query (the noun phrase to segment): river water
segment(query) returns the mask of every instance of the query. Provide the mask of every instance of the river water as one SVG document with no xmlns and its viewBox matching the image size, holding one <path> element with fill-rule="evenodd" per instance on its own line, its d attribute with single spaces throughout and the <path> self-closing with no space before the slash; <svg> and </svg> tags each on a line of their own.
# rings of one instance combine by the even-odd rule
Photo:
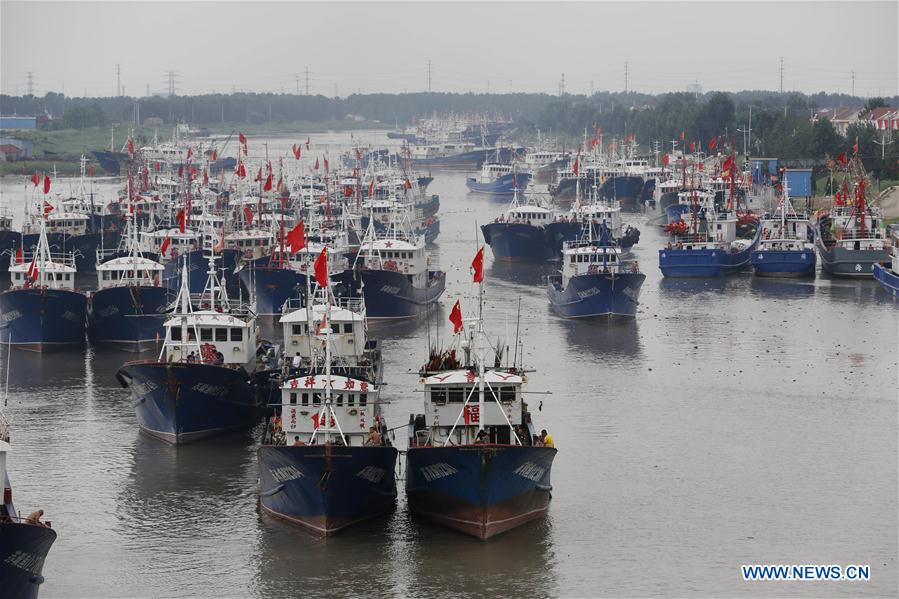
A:
<svg viewBox="0 0 899 599">
<path fill-rule="evenodd" d="M 45 564 L 42 597 L 161 596 L 453 596 L 885 596 L 897 593 L 897 340 L 899 306 L 872 282 L 818 278 L 805 281 L 757 281 L 748 272 L 722 281 L 663 281 L 656 262 L 663 236 L 636 214 L 625 219 L 643 230 L 635 254 L 647 275 L 636 320 L 611 326 L 569 322 L 552 315 L 543 284 L 554 265 L 495 265 L 487 249 L 486 287 L 488 327 L 498 336 L 514 333 L 519 300 L 527 366 L 533 367 L 528 390 L 552 392 L 531 400 L 537 426 L 551 431 L 559 449 L 553 471 L 554 494 L 548 518 L 483 543 L 410 517 L 401 491 L 395 514 L 323 540 L 259 514 L 255 497 L 257 431 L 175 448 L 139 434 L 129 395 L 113 379 L 119 365 L 133 357 L 98 348 L 44 356 L 0 349 L 0 361 L 9 384 L 7 414 L 14 426 L 10 470 L 20 510 L 42 509 L 60 535 Z M 438 325 L 443 340 L 449 335 L 448 311 L 456 299 L 473 306 L 468 266 L 476 250 L 475 228 L 504 210 L 504 202 L 466 194 L 463 173 L 436 173 L 430 189 L 441 196 L 442 231 L 434 250 L 448 276 L 447 293 L 429 321 L 373 325 L 372 334 L 383 339 L 388 423 L 396 427 L 422 408 L 417 371 Z M 870 582 L 751 583 L 742 581 L 740 564 L 871 564 Z M 22 205 L 22 177 L 3 180 L 4 203 Z M 349 134 L 313 135 L 313 150 L 348 144 Z M 300 140 L 269 140 L 272 156 Z M 381 143 L 383 133 L 355 134 Z M 397 433 L 396 444 L 404 450 L 405 437 Z"/>
</svg>

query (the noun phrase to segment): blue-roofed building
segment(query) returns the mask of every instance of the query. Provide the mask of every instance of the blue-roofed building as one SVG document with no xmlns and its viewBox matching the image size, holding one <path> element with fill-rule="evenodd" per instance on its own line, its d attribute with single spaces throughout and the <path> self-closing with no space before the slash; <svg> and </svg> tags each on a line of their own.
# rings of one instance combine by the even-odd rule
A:
<svg viewBox="0 0 899 599">
<path fill-rule="evenodd" d="M 37 117 L 33 116 L 0 116 L 0 130 L 33 130 L 37 129 Z"/>
<path fill-rule="evenodd" d="M 810 197 L 814 195 L 814 191 L 812 183 L 812 169 L 785 169 L 785 181 L 790 197 Z"/>
</svg>

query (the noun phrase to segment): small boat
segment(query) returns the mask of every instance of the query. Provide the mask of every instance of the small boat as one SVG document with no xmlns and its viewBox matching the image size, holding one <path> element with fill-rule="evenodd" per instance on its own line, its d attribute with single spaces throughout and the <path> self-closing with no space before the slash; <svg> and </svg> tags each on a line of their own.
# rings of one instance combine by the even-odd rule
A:
<svg viewBox="0 0 899 599">
<path fill-rule="evenodd" d="M 520 203 L 519 196 L 516 190 L 509 206 L 503 214 L 491 222 L 480 226 L 486 242 L 491 248 L 495 260 L 510 261 L 543 261 L 552 259 L 557 255 L 553 243 L 548 242 L 546 234 L 547 227 L 556 220 L 554 209 L 541 203 L 534 197 L 528 198 L 524 203 Z"/>
<path fill-rule="evenodd" d="M 85 294 L 75 289 L 75 261 L 72 255 L 51 254 L 46 231 L 46 219 L 42 219 L 38 242 L 34 252 L 30 257 L 20 248 L 13 263 L 9 268 L 12 284 L 11 289 L 0 293 L 0 312 L 2 316 L 0 327 L 0 342 L 23 349 L 44 352 L 85 345 L 85 317 L 87 298 Z"/>
<path fill-rule="evenodd" d="M 806 214 L 797 213 L 790 202 L 788 191 L 785 186 L 783 194 L 773 218 L 762 219 L 760 223 L 761 234 L 757 247 L 751 253 L 751 262 L 756 275 L 774 277 L 792 277 L 815 276 L 816 254 L 814 242 L 814 229 Z"/>
<path fill-rule="evenodd" d="M 11 448 L 10 443 L 9 424 L 0 413 L 0 482 L 3 488 L 3 497 L 0 503 L 0 588 L 4 597 L 19 599 L 37 599 L 40 586 L 45 581 L 42 572 L 48 554 L 57 537 L 57 533 L 51 526 L 51 522 L 38 519 L 22 518 L 13 502 L 13 491 L 7 467 L 7 458 Z"/>
<path fill-rule="evenodd" d="M 686 213 L 687 219 L 666 225 L 672 240 L 664 247 L 658 251 L 660 269 L 665 277 L 715 277 L 724 276 L 738 272 L 750 264 L 751 252 L 758 242 L 762 229 L 757 226 L 754 238 L 750 240 L 737 238 L 737 228 L 739 219 L 734 211 L 717 212 L 713 202 L 706 202 L 700 207 L 697 197 L 694 193 L 690 212 Z"/>
<path fill-rule="evenodd" d="M 502 366 L 504 351 L 498 347 L 488 356 L 490 344 L 481 317 L 464 324 L 466 338 L 462 344 L 463 361 L 457 359 L 455 349 L 444 351 L 432 350 L 428 362 L 420 371 L 424 391 L 423 412 L 410 415 L 406 461 L 406 491 L 410 512 L 484 541 L 546 515 L 552 494 L 551 469 L 557 450 L 553 447 L 536 444 L 537 432 L 523 395 L 526 374 L 520 365 Z M 462 325 L 461 310 L 454 309 L 456 332 Z"/>
<path fill-rule="evenodd" d="M 384 233 L 377 233 L 374 226 L 374 219 L 370 216 L 369 225 L 352 269 L 358 289 L 364 299 L 369 318 L 397 319 L 414 317 L 427 312 L 439 299 L 445 289 L 446 277 L 443 271 L 432 269 L 424 238 L 411 232 L 408 219 L 393 220 Z"/>
<path fill-rule="evenodd" d="M 515 172 L 512 164 L 485 163 L 482 167 L 480 175 L 476 177 L 470 177 L 466 179 L 466 185 L 469 191 L 482 194 L 499 195 L 511 195 L 518 191 L 524 192 L 532 175 L 525 173 Z"/>
<path fill-rule="evenodd" d="M 386 423 L 381 412 L 379 370 L 373 369 L 366 350 L 364 311 L 359 300 L 339 301 L 325 288 L 307 311 L 304 307 L 281 318 L 292 344 L 285 354 L 285 377 L 280 388 L 280 400 L 258 449 L 260 506 L 265 513 L 325 536 L 330 536 L 356 523 L 388 514 L 394 509 L 397 495 L 395 469 L 398 452 L 389 442 Z M 295 347 L 303 365 L 294 369 L 289 353 Z"/>
<path fill-rule="evenodd" d="M 164 343 L 157 360 L 127 362 L 121 367 L 116 376 L 122 387 L 129 388 L 136 408 L 140 430 L 171 444 L 184 444 L 227 432 L 246 429 L 252 426 L 261 414 L 263 407 L 255 380 L 258 345 L 255 315 L 246 305 L 233 305 L 228 299 L 224 283 L 217 278 L 214 258 L 210 256 L 207 282 L 199 310 L 194 310 L 190 299 L 187 269 L 182 269 L 182 281 L 175 303 L 175 311 L 165 323 Z"/>
<path fill-rule="evenodd" d="M 163 326 L 166 318 L 171 291 L 161 283 L 164 268 L 162 264 L 140 253 L 138 245 L 138 226 L 129 215 L 126 222 L 122 248 L 105 252 L 97 249 L 97 263 L 98 289 L 90 294 L 87 311 L 87 334 L 92 344 L 112 345 L 128 351 L 140 352 L 157 344 L 165 332 Z"/>
<path fill-rule="evenodd" d="M 891 225 L 891 239 L 892 243 L 891 258 L 890 262 L 875 263 L 874 267 L 874 279 L 895 295 L 899 294 L 899 226 Z"/>
<path fill-rule="evenodd" d="M 851 186 L 844 182 L 843 192 L 836 195 L 830 212 L 819 215 L 816 243 L 821 259 L 822 268 L 833 276 L 856 278 L 872 278 L 877 263 L 887 261 L 890 257 L 882 214 L 879 209 L 868 202 L 866 196 L 867 180 L 860 159 L 853 157 L 847 168 L 852 181 Z"/>
<path fill-rule="evenodd" d="M 621 247 L 615 244 L 608 229 L 602 226 L 599 239 L 593 240 L 588 227 L 586 238 L 572 242 L 565 242 L 563 246 L 562 270 L 557 274 L 547 276 L 547 291 L 550 304 L 559 315 L 568 318 L 610 319 L 633 318 L 636 314 L 641 286 L 645 280 L 645 275 L 640 272 L 636 261 L 624 261 Z"/>
</svg>

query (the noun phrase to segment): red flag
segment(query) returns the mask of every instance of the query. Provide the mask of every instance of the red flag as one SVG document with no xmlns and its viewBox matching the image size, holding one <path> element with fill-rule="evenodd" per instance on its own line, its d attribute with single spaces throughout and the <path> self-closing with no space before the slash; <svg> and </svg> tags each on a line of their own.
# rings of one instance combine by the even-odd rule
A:
<svg viewBox="0 0 899 599">
<path fill-rule="evenodd" d="M 209 181 L 208 174 L 207 170 L 204 168 L 203 175 L 203 184 L 204 186 L 208 186 Z"/>
<path fill-rule="evenodd" d="M 717 138 L 713 138 L 709 141 L 708 145 L 708 149 L 712 150 L 716 149 L 718 142 Z"/>
<path fill-rule="evenodd" d="M 262 179 L 262 167 L 260 167 L 254 179 L 255 182 L 260 182 Z"/>
<path fill-rule="evenodd" d="M 837 157 L 838 162 L 839 162 L 844 166 L 848 165 L 848 161 L 846 153 L 840 153 Z"/>
<path fill-rule="evenodd" d="M 329 165 L 327 157 L 326 159 L 325 157 L 323 161 L 324 165 L 324 169 L 327 174 L 329 171 Z"/>
<path fill-rule="evenodd" d="M 181 178 L 183 178 L 183 164 L 179 164 L 178 173 L 179 180 Z"/>
<path fill-rule="evenodd" d="M 165 256 L 169 247 L 170 243 L 170 238 L 166 237 L 163 241 L 160 247 L 160 255 Z"/>
<path fill-rule="evenodd" d="M 37 252 L 35 252 L 32 259 L 27 272 L 29 279 L 30 277 L 33 281 L 37 281 L 39 274 L 39 270 L 36 265 L 36 260 Z"/>
<path fill-rule="evenodd" d="M 454 334 L 456 334 L 463 330 L 463 320 L 461 310 L 460 302 L 461 301 L 457 300 L 453 307 L 449 317 L 449 321 L 454 325 Z"/>
<path fill-rule="evenodd" d="M 240 178 L 245 178 L 246 176 L 246 172 L 244 164 L 239 159 L 238 164 L 235 173 L 236 176 Z"/>
<path fill-rule="evenodd" d="M 314 272 L 316 281 L 320 287 L 325 288 L 328 282 L 327 255 L 327 247 L 324 247 L 314 263 Z"/>
<path fill-rule="evenodd" d="M 89 177 L 93 177 L 94 175 L 94 166 L 92 162 L 89 166 Z"/>
<path fill-rule="evenodd" d="M 696 146 L 695 142 L 691 142 L 689 146 L 690 152 L 694 152 L 696 147 Z"/>
<path fill-rule="evenodd" d="M 362 156 L 360 150 L 357 148 L 355 148 L 355 156 L 356 160 L 361 160 L 362 158 Z"/>
<path fill-rule="evenodd" d="M 34 174 L 31 179 L 31 180 L 35 188 L 39 185 L 41 181 L 41 176 L 36 170 Z"/>
<path fill-rule="evenodd" d="M 155 169 L 156 171 L 160 171 L 161 169 L 161 165 L 159 161 L 156 161 L 155 165 Z"/>
<path fill-rule="evenodd" d="M 179 226 L 179 230 L 182 234 L 185 232 L 186 222 L 186 216 L 185 211 L 182 207 L 179 211 L 177 215 L 177 219 Z"/>
<path fill-rule="evenodd" d="M 484 249 L 482 246 L 478 251 L 471 264 L 472 269 L 474 270 L 473 277 L 473 282 L 478 283 L 483 283 L 483 261 Z"/>
<path fill-rule="evenodd" d="M 127 144 L 129 157 L 130 160 L 133 160 L 134 156 L 134 148 L 133 141 L 130 137 Z"/>
<path fill-rule="evenodd" d="M 50 203 L 45 200 L 44 203 L 43 209 L 43 213 L 44 217 L 45 217 L 51 213 L 54 209 L 54 208 Z"/>
<path fill-rule="evenodd" d="M 345 197 L 352 197 L 354 194 L 354 190 L 353 186 L 347 185 L 345 185 L 343 191 Z"/>
<path fill-rule="evenodd" d="M 729 155 L 724 161 L 722 165 L 722 171 L 728 171 L 733 167 L 734 161 L 734 157 L 733 155 Z"/>
<path fill-rule="evenodd" d="M 370 183 L 370 184 L 368 192 L 368 196 L 369 198 L 373 198 L 374 197 L 375 189 L 375 184 L 376 182 L 374 178 L 373 178 Z"/>
<path fill-rule="evenodd" d="M 247 139 L 245 135 L 241 132 L 239 132 L 239 143 L 242 145 L 247 145 Z"/>
<path fill-rule="evenodd" d="M 192 153 L 192 148 L 189 147 L 187 151 L 187 160 L 190 160 L 192 156 L 193 152 Z"/>
<path fill-rule="evenodd" d="M 279 194 L 282 190 L 282 177 L 279 173 L 279 178 L 277 183 L 277 187 L 276 189 Z"/>
<path fill-rule="evenodd" d="M 669 156 L 668 154 L 664 154 L 661 160 L 661 164 L 666 167 L 669 163 Z"/>
<path fill-rule="evenodd" d="M 575 161 L 573 165 L 573 172 L 576 177 L 579 176 L 579 156 L 577 156 Z"/>
<path fill-rule="evenodd" d="M 404 188 L 407 190 L 411 190 L 412 188 L 412 184 L 410 180 L 409 179 L 405 179 L 404 182 Z"/>
<path fill-rule="evenodd" d="M 703 162 L 701 161 L 699 161 L 698 166 L 698 171 L 701 172 L 703 171 Z"/>
<path fill-rule="evenodd" d="M 51 186 L 51 181 L 48 175 L 44 175 L 43 188 L 43 192 L 44 194 L 48 194 L 50 190 Z"/>
<path fill-rule="evenodd" d="M 683 141 L 685 140 L 685 133 L 682 129 L 682 132 L 680 134 L 680 140 Z"/>
<path fill-rule="evenodd" d="M 271 190 L 273 186 L 273 174 L 269 173 L 267 176 L 264 186 L 264 191 L 271 191 Z"/>
<path fill-rule="evenodd" d="M 224 239 L 225 235 L 224 230 L 224 224 L 220 230 L 220 234 L 219 239 L 213 248 L 213 253 L 221 253 L 224 248 Z"/>
<path fill-rule="evenodd" d="M 857 136 L 854 144 L 853 149 L 854 155 L 858 156 L 859 150 L 859 141 Z"/>
<path fill-rule="evenodd" d="M 16 264 L 23 264 L 24 260 L 23 247 L 19 246 L 16 253 Z"/>
<path fill-rule="evenodd" d="M 213 148 L 211 158 L 211 159 L 214 163 L 217 159 L 217 149 L 215 148 Z"/>
<path fill-rule="evenodd" d="M 295 157 L 295 159 L 299 160 L 301 156 L 301 149 L 297 144 L 293 144 L 292 149 L 293 154 Z"/>
<path fill-rule="evenodd" d="M 246 220 L 248 224 L 252 224 L 253 220 L 253 213 L 250 207 L 245 205 L 243 210 Z"/>
<path fill-rule="evenodd" d="M 291 254 L 294 254 L 304 247 L 306 243 L 305 238 L 305 228 L 304 221 L 301 220 L 294 228 L 289 231 L 286 237 L 287 240 L 290 245 L 290 250 Z"/>
<path fill-rule="evenodd" d="M 320 169 L 319 168 L 319 160 L 317 157 L 313 167 L 316 170 Z"/>
</svg>

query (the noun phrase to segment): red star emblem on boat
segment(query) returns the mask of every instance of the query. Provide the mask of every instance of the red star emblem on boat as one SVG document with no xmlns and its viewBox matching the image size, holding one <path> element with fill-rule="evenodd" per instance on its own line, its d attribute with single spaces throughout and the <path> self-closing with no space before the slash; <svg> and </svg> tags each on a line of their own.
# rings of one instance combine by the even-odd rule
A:
<svg viewBox="0 0 899 599">
<path fill-rule="evenodd" d="M 391 241 L 387 241 L 385 244 L 386 249 L 387 248 L 391 248 L 392 247 L 392 243 Z"/>
</svg>

